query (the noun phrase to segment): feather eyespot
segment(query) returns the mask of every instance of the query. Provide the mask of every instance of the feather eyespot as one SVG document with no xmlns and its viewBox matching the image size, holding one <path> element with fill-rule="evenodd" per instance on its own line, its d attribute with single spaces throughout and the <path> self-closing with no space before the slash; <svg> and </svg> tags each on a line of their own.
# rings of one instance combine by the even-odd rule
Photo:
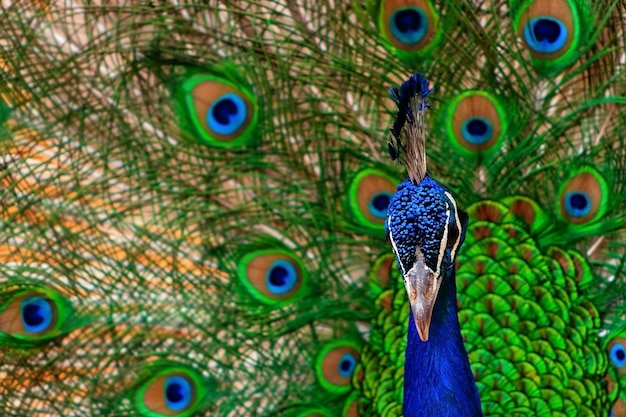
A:
<svg viewBox="0 0 626 417">
<path fill-rule="evenodd" d="M 453 146 L 464 154 L 473 155 L 497 150 L 499 144 L 504 140 L 508 124 L 506 114 L 498 100 L 491 94 L 487 92 L 472 90 L 460 94 L 451 101 L 445 114 L 445 124 L 447 135 Z"/>
<path fill-rule="evenodd" d="M 375 217 L 385 219 L 387 212 L 390 202 L 393 197 L 393 193 L 389 192 L 378 192 L 372 196 L 368 204 L 369 212 Z"/>
<path fill-rule="evenodd" d="M 182 84 L 182 88 L 187 118 L 191 124 L 193 132 L 201 142 L 211 146 L 222 147 L 230 147 L 249 143 L 254 137 L 254 133 L 258 118 L 258 107 L 254 95 L 245 87 L 229 80 L 212 75 L 204 74 L 198 74 L 189 78 Z"/>
<path fill-rule="evenodd" d="M 293 264 L 288 261 L 282 259 L 278 259 L 272 263 L 267 272 L 266 277 L 266 283 L 269 290 L 274 294 L 283 294 L 292 290 L 298 281 L 298 274 Z"/>
<path fill-rule="evenodd" d="M 222 135 L 231 135 L 243 127 L 246 121 L 248 110 L 247 105 L 241 97 L 235 93 L 225 93 L 215 100 L 208 109 L 206 118 L 207 126 L 217 134 Z"/>
<path fill-rule="evenodd" d="M 308 277 L 305 267 L 299 259 L 288 251 L 268 249 L 256 251 L 248 254 L 241 259 L 238 269 L 238 275 L 240 280 L 252 296 L 262 302 L 269 305 L 285 305 L 294 301 L 304 294 Z"/>
<path fill-rule="evenodd" d="M 562 68 L 575 60 L 579 54 L 578 48 L 588 28 L 583 26 L 592 22 L 582 22 L 581 18 L 586 13 L 578 7 L 588 7 L 571 0 L 535 0 L 526 2 L 517 12 L 514 18 L 514 23 L 516 32 L 529 52 L 536 67 L 541 70 L 556 69 Z"/>
<path fill-rule="evenodd" d="M 384 0 L 380 4 L 378 25 L 383 38 L 399 51 L 416 53 L 425 52 L 431 49 L 440 37 L 439 17 L 429 0 Z"/>
<path fill-rule="evenodd" d="M 568 39 L 568 31 L 566 26 L 559 20 L 549 17 L 539 17 L 528 20 L 524 28 L 524 39 L 529 47 L 538 53 L 547 54 L 558 52 L 566 43 Z"/>
<path fill-rule="evenodd" d="M 403 7 L 395 10 L 390 16 L 388 24 L 393 37 L 404 44 L 411 45 L 419 42 L 427 35 L 429 24 L 428 18 L 424 10 L 418 7 Z"/>
<path fill-rule="evenodd" d="M 148 417 L 157 417 L 166 416 L 187 417 L 196 412 L 206 390 L 200 376 L 196 371 L 184 366 L 170 365 L 154 366 L 149 369 L 153 374 L 143 378 L 136 389 L 135 400 L 136 407 L 141 415 Z"/>
<path fill-rule="evenodd" d="M 393 179 L 380 171 L 372 169 L 366 169 L 359 172 L 354 178 L 350 186 L 349 197 L 349 203 L 351 211 L 359 222 L 370 229 L 383 230 L 388 208 L 396 190 Z"/>
<path fill-rule="evenodd" d="M 0 307 L 0 331 L 8 336 L 23 341 L 32 342 L 49 340 L 61 334 L 70 310 L 69 302 L 62 296 L 54 291 L 46 288 L 37 288 L 37 289 L 18 291 L 10 297 L 4 305 Z"/>
<path fill-rule="evenodd" d="M 352 353 L 348 352 L 343 354 L 339 361 L 338 368 L 339 373 L 343 378 L 347 378 L 351 377 L 357 363 L 357 357 Z"/>
<path fill-rule="evenodd" d="M 574 224 L 582 224 L 592 222 L 601 218 L 605 213 L 608 200 L 608 186 L 605 179 L 594 169 L 590 167 L 586 167 L 578 170 L 565 181 L 561 186 L 559 194 L 559 212 L 562 218 L 567 221 Z"/>
<path fill-rule="evenodd" d="M 193 400 L 192 391 L 192 384 L 185 377 L 174 375 L 166 378 L 163 384 L 165 403 L 168 408 L 174 411 L 181 411 L 187 408 Z"/>
<path fill-rule="evenodd" d="M 582 191 L 575 191 L 566 193 L 564 200 L 565 200 L 565 207 L 566 211 L 574 217 L 582 217 L 587 215 L 591 210 L 591 205 L 592 207 L 590 196 L 586 193 Z"/>
<path fill-rule="evenodd" d="M 47 330 L 54 324 L 54 320 L 56 316 L 56 307 L 47 298 L 36 295 L 34 296 L 29 296 L 21 301 L 20 306 L 21 319 L 24 330 L 29 333 L 38 333 Z"/>
<path fill-rule="evenodd" d="M 356 369 L 359 359 L 359 347 L 355 342 L 344 340 L 339 340 L 329 344 L 322 349 L 319 354 L 316 363 L 316 371 L 319 382 L 323 388 L 332 393 L 341 394 L 348 392 L 351 386 L 351 380 Z"/>
</svg>

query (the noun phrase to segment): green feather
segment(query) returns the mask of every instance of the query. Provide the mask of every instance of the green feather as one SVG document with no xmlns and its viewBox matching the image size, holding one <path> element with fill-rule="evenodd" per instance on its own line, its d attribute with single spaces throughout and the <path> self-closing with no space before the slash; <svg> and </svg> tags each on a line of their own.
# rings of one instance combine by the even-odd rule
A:
<svg viewBox="0 0 626 417">
<path fill-rule="evenodd" d="M 68 333 L 81 327 L 88 323 L 85 318 L 75 317 L 71 302 L 65 297 L 53 289 L 25 283 L 9 284 L 3 286 L 0 301 L 0 344 L 9 347 L 23 348 L 34 347 L 39 343 L 44 343 Z M 39 305 L 37 314 L 40 318 L 41 324 L 30 326 L 25 318 L 25 309 Z M 49 319 L 43 319 L 49 315 Z M 48 310 L 47 314 L 43 311 Z"/>
<path fill-rule="evenodd" d="M 445 127 L 445 133 L 452 147 L 460 153 L 476 157 L 480 156 L 485 157 L 500 149 L 503 141 L 509 134 L 509 123 L 507 111 L 511 106 L 504 107 L 492 94 L 487 91 L 474 90 L 463 92 L 451 98 L 442 110 L 439 125 Z"/>
<path fill-rule="evenodd" d="M 206 399 L 208 390 L 215 388 L 205 382 L 197 372 L 189 368 L 171 363 L 150 363 L 140 373 L 140 379 L 137 383 L 132 400 L 137 411 L 140 415 L 148 417 L 175 416 L 185 417 L 197 414 L 198 409 Z M 176 383 L 181 384 L 180 380 L 189 385 L 185 386 L 191 393 L 188 405 L 180 403 L 181 408 L 174 411 L 168 410 L 167 401 L 167 391 L 169 386 Z"/>
<path fill-rule="evenodd" d="M 409 62 L 430 57 L 433 51 L 439 44 L 444 34 L 445 27 L 441 21 L 441 13 L 443 4 L 436 6 L 429 0 L 417 0 L 409 2 L 405 2 L 394 0 L 370 0 L 366 3 L 375 22 L 381 38 L 388 49 L 404 60 Z M 408 24 L 407 21 L 413 24 Z"/>
<path fill-rule="evenodd" d="M 409 307 L 404 285 L 384 235 L 385 202 L 404 178 L 385 146 L 394 107 L 387 91 L 418 70 L 434 82 L 425 131 L 429 174 L 450 189 L 471 218 L 457 267 L 459 318 L 485 415 L 605 415 L 612 407 L 615 417 L 626 417 L 625 369 L 612 349 L 624 339 L 626 176 L 624 61 L 626 11 L 619 1 L 560 0 L 561 8 L 540 0 L 283 1 L 198 2 L 189 0 L 140 3 L 76 1 L 70 6 L 36 0 L 6 4 L 0 35 L 0 357 L 2 413 L 14 416 L 51 415 L 244 415 L 306 417 L 402 416 L 404 363 Z M 184 410 L 145 407 L 146 391 L 172 373 L 186 379 L 196 396 Z M 523 32 L 530 18 L 559 14 L 568 30 L 564 45 L 553 52 L 533 51 Z M 33 336 L 17 330 L 25 297 L 40 298 L 57 312 L 54 324 Z M 468 148 L 458 132 L 474 121 L 472 140 L 489 144 L 482 149 Z M 542 37 L 560 25 L 543 21 Z M 153 389 L 155 402 L 164 389 Z"/>
<path fill-rule="evenodd" d="M 224 147 L 231 147 L 249 143 L 255 138 L 259 114 L 258 103 L 245 79 L 241 77 L 236 66 L 223 63 L 220 68 L 204 72 L 199 69 L 187 70 L 186 77 L 173 89 L 177 97 L 182 130 L 187 132 L 209 146 Z M 229 106 L 242 109 L 242 118 L 224 115 L 220 118 L 214 115 L 219 112 L 219 105 L 227 109 L 220 112 L 228 114 Z M 220 71 L 224 74 L 221 78 Z"/>
<path fill-rule="evenodd" d="M 558 0 L 554 2 L 539 0 L 512 0 L 510 4 L 513 17 L 513 26 L 529 54 L 532 63 L 540 73 L 553 73 L 561 71 L 580 57 L 586 42 L 592 44 L 595 39 L 592 38 L 594 24 L 591 6 L 584 1 L 572 0 Z M 533 19 L 542 19 L 550 21 L 553 25 L 559 25 L 564 28 L 562 41 L 557 41 L 554 47 L 542 47 L 541 42 L 544 38 L 536 36 L 539 31 L 533 23 Z"/>
</svg>

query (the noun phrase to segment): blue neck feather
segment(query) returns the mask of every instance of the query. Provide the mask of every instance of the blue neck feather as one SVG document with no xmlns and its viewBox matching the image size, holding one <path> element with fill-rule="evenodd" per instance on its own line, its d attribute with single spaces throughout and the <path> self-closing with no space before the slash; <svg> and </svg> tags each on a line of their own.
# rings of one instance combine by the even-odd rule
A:
<svg viewBox="0 0 626 417">
<path fill-rule="evenodd" d="M 412 314 L 409 314 L 408 338 L 405 356 L 404 402 L 403 413 L 404 417 L 469 417 L 482 416 L 480 401 L 468 358 L 461 335 L 456 306 L 456 287 L 454 266 L 448 270 L 442 282 L 432 316 L 428 342 L 422 342 L 418 335 Z"/>
</svg>

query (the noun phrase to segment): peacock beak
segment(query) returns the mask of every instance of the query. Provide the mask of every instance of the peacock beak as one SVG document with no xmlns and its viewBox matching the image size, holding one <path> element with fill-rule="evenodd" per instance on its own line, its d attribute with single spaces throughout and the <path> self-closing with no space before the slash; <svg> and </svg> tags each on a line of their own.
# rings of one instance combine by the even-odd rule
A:
<svg viewBox="0 0 626 417">
<path fill-rule="evenodd" d="M 404 274 L 404 281 L 409 299 L 414 320 L 420 339 L 424 342 L 428 341 L 430 324 L 433 310 L 441 283 L 441 277 L 429 267 L 425 264 L 423 254 L 417 249 L 417 259 L 412 268 Z"/>
</svg>

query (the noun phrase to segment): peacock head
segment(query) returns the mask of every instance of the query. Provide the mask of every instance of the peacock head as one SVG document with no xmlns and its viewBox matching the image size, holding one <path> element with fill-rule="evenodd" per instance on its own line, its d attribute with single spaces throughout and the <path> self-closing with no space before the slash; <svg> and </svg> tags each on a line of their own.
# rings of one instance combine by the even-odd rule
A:
<svg viewBox="0 0 626 417">
<path fill-rule="evenodd" d="M 467 214 L 460 210 L 451 192 L 426 175 L 420 182 L 415 185 L 410 178 L 398 186 L 397 192 L 391 202 L 388 211 L 386 224 L 386 232 L 397 260 L 409 298 L 414 319 L 421 341 L 428 341 L 431 318 L 440 287 L 449 270 L 454 267 L 457 254 L 464 239 L 468 220 Z"/>
</svg>

